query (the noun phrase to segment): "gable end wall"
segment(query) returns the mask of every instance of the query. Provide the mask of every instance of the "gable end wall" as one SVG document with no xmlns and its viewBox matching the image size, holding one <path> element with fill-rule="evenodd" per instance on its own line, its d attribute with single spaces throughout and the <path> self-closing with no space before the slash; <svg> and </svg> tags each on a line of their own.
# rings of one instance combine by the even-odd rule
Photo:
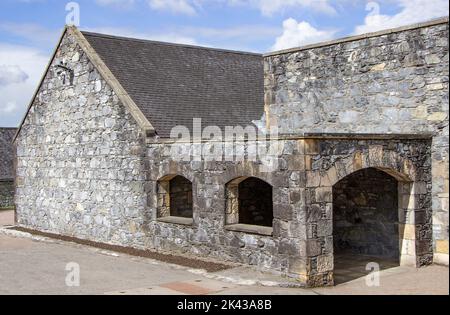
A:
<svg viewBox="0 0 450 315">
<path fill-rule="evenodd" d="M 71 35 L 66 33 L 59 47 L 28 114 L 16 141 L 17 151 L 16 200 L 18 224 L 33 229 L 104 242 L 126 244 L 130 237 L 130 230 L 137 232 L 141 229 L 145 211 L 144 182 L 146 176 L 143 155 L 145 154 L 142 130 L 112 90 L 102 78 Z M 74 70 L 74 80 L 71 86 L 68 80 L 64 83 L 55 66 L 65 59 L 67 67 Z M 144 238 L 133 240 L 137 244 L 144 244 Z"/>
</svg>

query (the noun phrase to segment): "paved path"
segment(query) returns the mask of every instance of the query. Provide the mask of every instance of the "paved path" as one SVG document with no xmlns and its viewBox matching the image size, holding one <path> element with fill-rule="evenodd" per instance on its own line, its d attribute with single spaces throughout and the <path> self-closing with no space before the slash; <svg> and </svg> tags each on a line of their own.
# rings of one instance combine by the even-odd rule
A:
<svg viewBox="0 0 450 315">
<path fill-rule="evenodd" d="M 244 294 L 250 292 L 261 294 L 315 294 L 309 291 L 264 287 L 258 287 L 251 290 L 247 287 L 215 280 L 211 280 L 193 273 L 184 268 L 153 261 L 149 259 L 132 257 L 126 255 L 114 256 L 109 252 L 103 252 L 97 249 L 82 246 L 69 243 L 64 244 L 44 242 L 23 238 L 18 238 L 0 235 L 0 294 L 166 294 L 172 295 L 189 294 Z M 68 274 L 65 267 L 70 263 L 79 263 L 81 276 L 80 287 L 67 287 L 65 282 Z"/>
<path fill-rule="evenodd" d="M 293 295 L 344 294 L 449 294 L 449 273 L 447 267 L 433 266 L 418 270 L 411 268 L 398 267 L 385 270 L 381 275 L 381 287 L 366 287 L 365 277 L 335 287 L 310 290 L 241 285 L 242 282 L 232 283 L 217 280 L 217 275 L 229 278 L 250 280 L 258 275 L 250 273 L 244 268 L 231 269 L 217 274 L 208 274 L 209 278 L 194 273 L 186 268 L 146 259 L 117 254 L 79 245 L 57 241 L 38 241 L 25 238 L 7 236 L 0 233 L 0 294 L 113 294 L 118 295 L 137 294 L 156 295 L 160 294 L 179 295 L 187 294 L 204 295 L 243 295 L 247 294 L 266 295 L 288 294 Z M 79 287 L 70 287 L 66 286 L 67 264 L 73 262 L 80 266 L 81 281 Z"/>
</svg>

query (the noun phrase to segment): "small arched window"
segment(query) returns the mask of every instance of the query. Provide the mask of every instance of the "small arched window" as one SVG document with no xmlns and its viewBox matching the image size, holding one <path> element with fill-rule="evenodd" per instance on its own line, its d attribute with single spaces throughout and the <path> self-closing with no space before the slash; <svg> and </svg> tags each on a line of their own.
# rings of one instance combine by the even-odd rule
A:
<svg viewBox="0 0 450 315">
<path fill-rule="evenodd" d="M 174 175 L 164 177 L 158 183 L 158 218 L 170 217 L 191 218 L 193 217 L 193 197 L 192 182 L 182 176 Z"/>
<path fill-rule="evenodd" d="M 273 223 L 273 187 L 264 181 L 254 177 L 243 177 L 234 180 L 227 184 L 226 191 L 226 225 L 240 224 L 260 226 L 268 227 L 272 227 Z"/>
</svg>

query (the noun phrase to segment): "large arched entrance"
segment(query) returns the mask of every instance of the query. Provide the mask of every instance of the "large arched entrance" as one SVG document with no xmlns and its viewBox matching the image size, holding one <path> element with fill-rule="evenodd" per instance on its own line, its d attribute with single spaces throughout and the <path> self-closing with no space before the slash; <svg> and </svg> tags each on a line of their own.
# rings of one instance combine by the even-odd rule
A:
<svg viewBox="0 0 450 315">
<path fill-rule="evenodd" d="M 367 272 L 366 267 L 371 263 L 378 264 L 381 270 L 400 265 L 399 200 L 399 180 L 384 172 L 375 168 L 368 168 L 354 172 L 341 180 L 333 186 L 333 232 L 335 267 L 335 280 L 337 284 L 365 276 Z"/>
<path fill-rule="evenodd" d="M 331 141 L 317 141 L 308 144 L 306 152 L 311 151 L 308 166 L 311 170 L 306 172 L 305 207 L 306 213 L 307 267 L 308 286 L 320 286 L 342 283 L 341 275 L 360 278 L 368 275 L 375 269 L 389 268 L 394 265 L 421 267 L 431 264 L 433 256 L 432 228 L 431 167 L 428 142 L 414 143 L 409 142 L 405 144 L 394 141 L 387 144 L 369 144 L 363 140 L 347 142 L 343 140 Z M 354 146 L 359 149 L 348 155 Z"/>
</svg>

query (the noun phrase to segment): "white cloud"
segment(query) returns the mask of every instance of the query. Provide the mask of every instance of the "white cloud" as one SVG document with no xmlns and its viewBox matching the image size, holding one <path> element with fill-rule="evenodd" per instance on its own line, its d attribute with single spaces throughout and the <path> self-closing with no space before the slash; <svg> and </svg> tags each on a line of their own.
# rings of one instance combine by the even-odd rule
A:
<svg viewBox="0 0 450 315">
<path fill-rule="evenodd" d="M 249 5 L 255 7 L 259 9 L 263 15 L 270 16 L 276 13 L 281 12 L 288 10 L 292 10 L 298 8 L 305 9 L 309 9 L 318 12 L 327 14 L 332 15 L 336 14 L 335 8 L 331 5 L 329 0 L 227 0 L 232 5 Z"/>
<path fill-rule="evenodd" d="M 387 15 L 380 13 L 384 8 L 374 1 L 367 4 L 367 11 L 371 12 L 366 16 L 364 25 L 360 25 L 355 28 L 354 34 L 360 34 L 378 31 L 380 30 L 412 24 L 448 15 L 449 13 L 449 4 L 448 0 L 395 0 L 401 8 L 400 12 L 394 15 Z"/>
<path fill-rule="evenodd" d="M 131 7 L 135 4 L 135 0 L 95 0 L 95 1 L 98 5 L 105 6 L 113 6 L 123 8 L 127 8 Z"/>
<path fill-rule="evenodd" d="M 322 30 L 315 28 L 309 23 L 304 21 L 298 22 L 294 18 L 289 18 L 283 22 L 283 34 L 277 38 L 275 43 L 272 47 L 273 51 L 281 50 L 296 47 L 302 46 L 323 41 L 329 40 L 333 38 L 337 31 L 335 30 Z"/>
<path fill-rule="evenodd" d="M 54 45 L 62 31 L 58 30 L 49 29 L 37 24 L 27 23 L 1 22 L 0 25 L 0 31 L 5 31 L 10 35 L 14 35 L 25 39 L 32 42 L 47 45 L 49 44 Z"/>
<path fill-rule="evenodd" d="M 332 15 L 336 14 L 336 10 L 331 3 L 333 0 L 145 0 L 149 5 L 151 9 L 159 11 L 164 11 L 176 14 L 181 14 L 193 16 L 197 14 L 204 6 L 213 4 L 235 6 L 244 6 L 256 8 L 265 16 L 271 16 L 276 13 L 283 12 L 287 10 L 302 9 L 306 9 L 325 14 Z M 104 6 L 109 6 L 130 7 L 139 1 L 137 0 L 95 0 L 97 4 Z"/>
<path fill-rule="evenodd" d="M 200 8 L 201 6 L 200 2 L 206 1 L 204 0 L 145 0 L 148 4 L 151 9 L 159 11 L 165 11 L 177 14 L 194 15 L 197 13 L 197 8 Z M 96 3 L 101 6 L 113 6 L 123 8 L 129 8 L 133 6 L 133 5 L 140 0 L 95 0 Z"/>
<path fill-rule="evenodd" d="M 153 32 L 143 32 L 134 30 L 130 28 L 116 27 L 102 27 L 84 28 L 83 30 L 91 32 L 134 38 L 172 43 L 234 50 L 243 51 L 249 51 L 262 52 L 252 47 L 252 43 L 274 38 L 282 31 L 282 27 L 273 27 L 261 25 L 242 25 L 237 27 L 223 28 L 195 27 L 192 26 L 178 27 L 171 28 L 152 33 Z"/>
<path fill-rule="evenodd" d="M 4 113 L 5 114 L 9 114 L 14 112 L 17 108 L 18 107 L 16 103 L 14 102 L 7 102 L 5 106 L 1 106 L 0 108 L 0 112 Z"/>
<path fill-rule="evenodd" d="M 185 27 L 180 29 L 180 32 L 191 35 L 195 36 L 208 38 L 213 39 L 238 39 L 250 41 L 257 39 L 266 39 L 278 35 L 280 31 L 280 27 L 274 27 L 262 25 L 241 25 L 236 27 L 224 28 L 193 27 Z"/>
<path fill-rule="evenodd" d="M 196 15 L 197 11 L 196 9 L 199 5 L 195 1 L 183 0 L 148 0 L 149 6 L 154 10 L 162 11 L 166 11 L 177 14 L 191 15 Z"/>
<path fill-rule="evenodd" d="M 179 27 L 172 29 L 173 32 L 187 38 L 195 38 L 196 43 L 200 42 L 202 46 L 212 47 L 232 50 L 254 52 L 265 52 L 267 48 L 267 42 L 279 35 L 282 31 L 281 25 L 276 27 L 257 24 L 256 25 L 246 24 L 237 26 L 220 28 L 210 27 L 203 27 L 193 26 Z M 264 44 L 260 45 L 262 41 Z"/>
<path fill-rule="evenodd" d="M 28 78 L 28 76 L 19 66 L 15 65 L 0 65 L 0 86 L 4 86 L 16 83 L 20 83 L 25 82 Z"/>
<path fill-rule="evenodd" d="M 0 59 L 2 63 L 1 69 L 6 70 L 9 74 L 7 77 L 8 81 L 8 85 L 0 85 L 0 126 L 17 126 L 25 112 L 27 105 L 28 105 L 49 60 L 49 56 L 36 49 L 24 46 L 13 45 L 0 43 Z M 16 79 L 12 80 L 10 74 L 16 74 Z"/>
<path fill-rule="evenodd" d="M 86 31 L 112 35 L 117 36 L 121 36 L 125 37 L 141 39 L 159 41 L 173 43 L 181 44 L 194 45 L 199 45 L 195 38 L 193 37 L 181 35 L 174 32 L 160 33 L 149 33 L 137 32 L 131 29 L 124 28 L 118 27 L 100 27 L 96 28 L 89 28 L 83 29 Z"/>
<path fill-rule="evenodd" d="M 45 2 L 45 0 L 17 0 L 18 2 L 25 3 L 38 3 Z"/>
</svg>

